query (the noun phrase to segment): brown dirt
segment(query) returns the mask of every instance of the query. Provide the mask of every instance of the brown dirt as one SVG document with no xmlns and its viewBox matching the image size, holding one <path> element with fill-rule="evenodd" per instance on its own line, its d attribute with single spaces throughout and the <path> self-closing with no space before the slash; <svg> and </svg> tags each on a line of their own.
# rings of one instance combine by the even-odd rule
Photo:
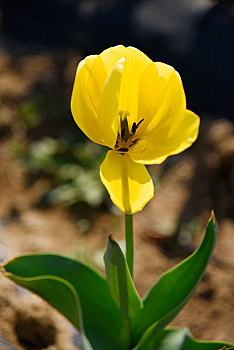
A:
<svg viewBox="0 0 234 350">
<path fill-rule="evenodd" d="M 155 282 L 161 273 L 172 267 L 193 251 L 201 240 L 210 210 L 214 208 L 219 221 L 219 235 L 214 256 L 197 291 L 186 307 L 172 323 L 173 326 L 189 327 L 193 335 L 205 340 L 212 339 L 234 342 L 234 280 L 233 276 L 234 260 L 234 224 L 233 220 L 234 198 L 234 146 L 233 125 L 226 120 L 212 122 L 205 122 L 201 131 L 200 140 L 190 151 L 167 162 L 165 166 L 151 167 L 152 173 L 163 172 L 162 182 L 156 182 L 156 195 L 143 211 L 135 216 L 135 239 L 136 255 L 135 281 L 140 294 L 144 295 Z M 112 233 L 115 239 L 122 245 L 124 228 L 123 215 L 117 213 L 113 214 L 101 212 L 93 217 L 91 228 L 87 235 L 81 232 L 77 224 L 77 216 L 60 206 L 41 209 L 37 205 L 40 196 L 48 185 L 45 179 L 39 178 L 29 186 L 28 175 L 9 155 L 7 149 L 9 142 L 13 139 L 23 140 L 24 136 L 16 110 L 18 103 L 26 98 L 35 84 L 54 72 L 56 68 L 50 56 L 24 56 L 14 63 L 8 55 L 2 55 L 0 62 L 0 114 L 0 152 L 1 156 L 0 175 L 0 260 L 5 261 L 17 255 L 32 252 L 49 252 L 75 256 L 103 271 L 102 255 L 105 249 L 108 234 Z M 54 311 L 42 300 L 0 276 L 0 349 L 54 349 L 75 350 L 74 336 L 78 345 L 79 340 L 70 324 Z M 71 88 L 73 74 L 75 69 L 75 61 L 73 57 L 63 69 L 64 79 L 67 83 L 67 91 Z"/>
</svg>

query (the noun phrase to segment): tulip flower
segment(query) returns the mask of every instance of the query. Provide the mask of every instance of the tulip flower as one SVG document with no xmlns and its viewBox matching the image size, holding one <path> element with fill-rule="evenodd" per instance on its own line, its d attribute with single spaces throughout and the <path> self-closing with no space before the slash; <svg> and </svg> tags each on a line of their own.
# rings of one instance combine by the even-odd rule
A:
<svg viewBox="0 0 234 350">
<path fill-rule="evenodd" d="M 115 205 L 126 214 L 132 214 L 141 210 L 154 194 L 154 188 L 152 180 L 144 164 L 158 164 L 162 162 L 169 156 L 182 152 L 192 144 L 197 138 L 199 126 L 199 118 L 192 112 L 186 109 L 186 99 L 180 76 L 172 67 L 164 63 L 154 62 L 138 49 L 131 47 L 117 46 L 104 51 L 99 55 L 93 55 L 87 57 L 79 63 L 74 84 L 71 102 L 71 108 L 74 119 L 80 128 L 92 141 L 110 148 L 100 168 L 101 179 Z"/>
</svg>

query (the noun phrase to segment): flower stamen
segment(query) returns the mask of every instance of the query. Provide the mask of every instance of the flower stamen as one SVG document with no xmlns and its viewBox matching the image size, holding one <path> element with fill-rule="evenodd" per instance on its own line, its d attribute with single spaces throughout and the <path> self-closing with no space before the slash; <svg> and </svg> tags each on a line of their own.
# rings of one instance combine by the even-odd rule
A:
<svg viewBox="0 0 234 350">
<path fill-rule="evenodd" d="M 130 113 L 127 111 L 121 111 L 119 112 L 120 120 L 121 137 L 122 140 L 126 140 L 124 141 L 127 142 L 130 134 L 129 132 L 128 119 L 127 119 Z"/>
<path fill-rule="evenodd" d="M 131 145 L 130 143 L 129 148 L 136 144 L 139 140 L 140 139 L 136 139 L 132 140 Z"/>
<path fill-rule="evenodd" d="M 128 152 L 130 147 L 134 146 L 138 141 L 140 139 L 135 137 L 135 134 L 137 130 L 140 125 L 144 120 L 144 118 L 141 119 L 138 123 L 134 122 L 132 125 L 131 129 L 129 129 L 128 119 L 129 113 L 128 111 L 121 111 L 119 112 L 120 120 L 120 130 L 118 133 L 116 141 L 115 148 L 114 146 L 115 151 L 120 152 L 123 156 L 123 154 Z"/>
<path fill-rule="evenodd" d="M 142 118 L 136 125 L 135 121 L 132 125 L 131 133 L 134 134 L 136 133 L 136 131 L 140 125 L 144 120 L 144 118 Z"/>
</svg>

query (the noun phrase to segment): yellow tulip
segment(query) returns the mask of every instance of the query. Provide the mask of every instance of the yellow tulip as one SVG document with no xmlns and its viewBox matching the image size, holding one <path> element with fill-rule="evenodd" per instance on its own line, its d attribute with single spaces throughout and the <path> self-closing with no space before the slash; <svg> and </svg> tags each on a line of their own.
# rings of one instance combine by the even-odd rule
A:
<svg viewBox="0 0 234 350">
<path fill-rule="evenodd" d="M 74 119 L 80 128 L 92 141 L 110 148 L 100 168 L 101 180 L 107 189 L 114 204 L 126 214 L 132 214 L 141 210 L 154 194 L 154 188 L 152 180 L 144 164 L 157 164 L 163 162 L 168 156 L 179 153 L 189 147 L 197 138 L 199 127 L 199 117 L 192 112 L 186 109 L 186 100 L 180 76 L 172 67 L 163 63 L 154 62 L 138 49 L 132 47 L 116 46 L 103 51 L 100 55 L 93 55 L 87 57 L 79 63 L 74 84 L 71 102 L 71 108 Z"/>
</svg>

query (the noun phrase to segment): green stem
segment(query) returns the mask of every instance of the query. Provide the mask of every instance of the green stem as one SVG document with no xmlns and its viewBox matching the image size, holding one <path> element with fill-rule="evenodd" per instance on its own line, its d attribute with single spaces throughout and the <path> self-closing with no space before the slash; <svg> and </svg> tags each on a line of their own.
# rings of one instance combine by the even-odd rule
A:
<svg viewBox="0 0 234 350">
<path fill-rule="evenodd" d="M 125 233 L 126 251 L 126 259 L 129 269 L 131 275 L 133 278 L 133 270 L 134 252 L 133 233 L 133 218 L 132 214 L 129 215 L 125 214 Z"/>
<path fill-rule="evenodd" d="M 131 319 L 123 317 L 125 318 L 123 318 L 124 328 L 124 340 L 126 348 L 126 349 L 130 349 L 131 337 L 130 339 L 131 335 L 131 331 L 130 320 Z"/>
</svg>

